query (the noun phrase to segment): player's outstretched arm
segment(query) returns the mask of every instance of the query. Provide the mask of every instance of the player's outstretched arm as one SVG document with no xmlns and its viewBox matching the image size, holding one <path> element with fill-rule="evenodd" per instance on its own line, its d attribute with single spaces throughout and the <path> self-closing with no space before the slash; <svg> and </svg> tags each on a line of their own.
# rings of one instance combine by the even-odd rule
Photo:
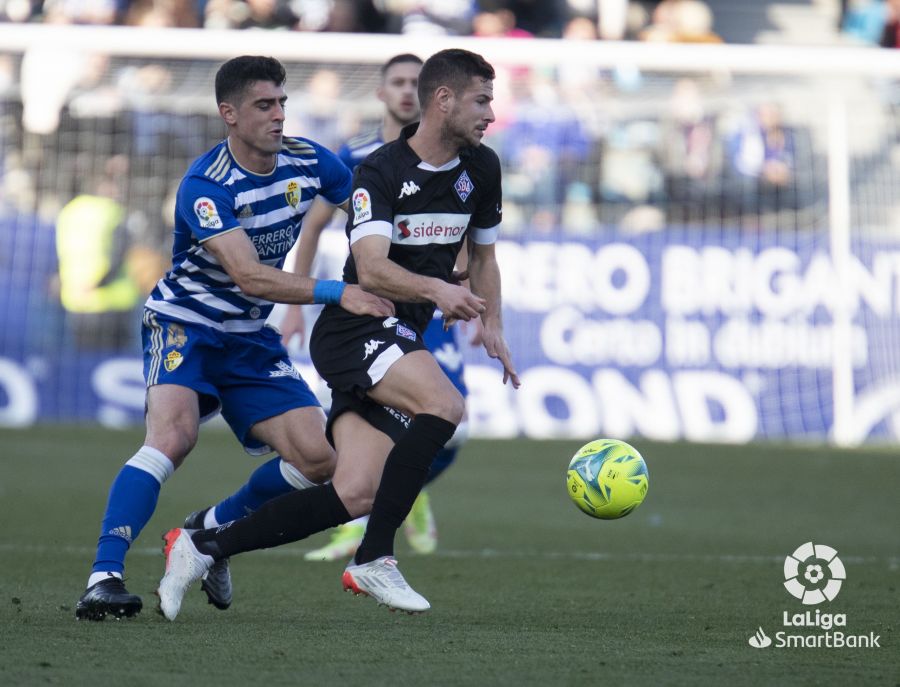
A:
<svg viewBox="0 0 900 687">
<path fill-rule="evenodd" d="M 307 304 L 317 302 L 331 302 L 314 296 L 317 280 L 283 271 L 260 263 L 256 249 L 243 229 L 236 229 L 206 241 L 203 245 L 220 263 L 244 294 L 274 302 Z M 341 305 L 354 313 L 388 317 L 394 313 L 394 305 L 389 301 L 372 293 L 368 293 L 348 284 L 339 295 Z"/>
<path fill-rule="evenodd" d="M 503 383 L 510 381 L 515 389 L 521 385 L 512 361 L 511 355 L 503 334 L 501 299 L 501 284 L 499 268 L 496 259 L 494 244 L 477 244 L 471 243 L 468 270 L 472 290 L 482 296 L 486 305 L 481 317 L 483 323 L 482 342 L 488 355 L 500 361 L 504 370 Z"/>
<path fill-rule="evenodd" d="M 370 235 L 355 241 L 351 247 L 360 284 L 366 290 L 398 302 L 433 302 L 450 318 L 467 321 L 481 315 L 486 303 L 464 286 L 447 282 L 436 278 L 423 276 L 407 270 L 389 258 L 390 239 L 380 235 Z"/>
</svg>

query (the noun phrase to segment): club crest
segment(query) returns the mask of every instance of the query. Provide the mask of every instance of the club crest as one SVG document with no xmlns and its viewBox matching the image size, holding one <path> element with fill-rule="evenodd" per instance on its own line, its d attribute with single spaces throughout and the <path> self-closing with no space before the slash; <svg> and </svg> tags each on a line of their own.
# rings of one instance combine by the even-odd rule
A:
<svg viewBox="0 0 900 687">
<path fill-rule="evenodd" d="M 465 202 L 469 196 L 474 190 L 474 185 L 465 170 L 464 170 L 455 183 L 454 187 L 457 193 L 463 202 Z"/>
</svg>

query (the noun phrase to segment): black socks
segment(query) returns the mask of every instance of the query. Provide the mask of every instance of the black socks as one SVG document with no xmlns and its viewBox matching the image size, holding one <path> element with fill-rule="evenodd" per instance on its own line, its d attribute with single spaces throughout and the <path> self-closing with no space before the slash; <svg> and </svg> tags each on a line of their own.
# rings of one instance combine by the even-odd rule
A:
<svg viewBox="0 0 900 687">
<path fill-rule="evenodd" d="M 300 540 L 316 533 L 349 521 L 351 517 L 338 496 L 332 484 L 327 484 L 288 493 L 265 503 L 253 514 L 214 529 L 197 531 L 191 538 L 201 553 L 207 554 L 218 560 L 243 552 L 276 546 Z"/>
<path fill-rule="evenodd" d="M 393 545 L 395 533 L 409 513 L 415 500 L 426 480 L 431 463 L 438 452 L 452 436 L 456 428 L 454 424 L 437 416 L 426 414 L 419 414 L 412 420 L 407 431 L 396 444 L 388 456 L 367 527 L 365 536 L 355 556 L 355 564 L 362 564 L 393 553 Z"/>
</svg>

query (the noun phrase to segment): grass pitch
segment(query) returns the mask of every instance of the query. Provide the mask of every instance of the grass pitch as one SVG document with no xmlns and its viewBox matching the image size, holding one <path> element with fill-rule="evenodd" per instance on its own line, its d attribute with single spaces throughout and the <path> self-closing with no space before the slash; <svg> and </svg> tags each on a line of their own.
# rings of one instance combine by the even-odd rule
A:
<svg viewBox="0 0 900 687">
<path fill-rule="evenodd" d="M 74 606 L 88 575 L 109 483 L 119 467 L 141 443 L 142 433 L 84 428 L 0 431 L 0 678 L 3 685 L 59 684 L 206 685 L 697 685 L 900 685 L 900 497 L 900 458 L 890 450 L 843 451 L 763 445 L 735 447 L 635 443 L 649 463 L 650 489 L 646 502 L 628 518 L 612 522 L 594 521 L 578 511 L 566 496 L 564 475 L 568 459 L 583 442 L 471 441 L 431 492 L 440 532 L 439 553 L 430 557 L 412 556 L 400 534 L 396 551 L 407 579 L 432 602 L 433 611 L 421 616 L 393 615 L 370 600 L 340 593 L 341 563 L 308 563 L 302 553 L 325 542 L 325 534 L 279 549 L 242 555 L 232 561 L 236 602 L 226 613 L 208 606 L 200 589 L 192 590 L 173 624 L 155 613 L 155 589 L 163 568 L 160 535 L 190 512 L 232 492 L 258 463 L 243 454 L 229 433 L 205 430 L 193 455 L 163 489 L 157 512 L 129 553 L 127 587 L 144 598 L 144 612 L 132 621 L 75 622 Z M 815 609 L 846 614 L 845 634 L 879 634 L 878 649 L 752 648 L 747 640 L 759 628 L 774 639 L 777 632 L 822 634 L 819 628 L 783 628 L 783 615 L 809 611 L 782 588 L 784 557 L 808 540 L 837 548 L 848 575 L 838 598 Z"/>
</svg>

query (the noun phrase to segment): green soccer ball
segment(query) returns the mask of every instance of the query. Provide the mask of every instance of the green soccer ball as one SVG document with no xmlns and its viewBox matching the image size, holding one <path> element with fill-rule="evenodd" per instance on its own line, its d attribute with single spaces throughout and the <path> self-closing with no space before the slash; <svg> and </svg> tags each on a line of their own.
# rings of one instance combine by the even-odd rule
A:
<svg viewBox="0 0 900 687">
<path fill-rule="evenodd" d="M 645 461 L 637 450 L 625 442 L 611 439 L 598 439 L 587 444 L 577 451 L 569 463 L 566 480 L 569 497 L 581 511 L 593 517 L 601 519 L 618 519 L 627 515 L 644 501 L 649 485 L 649 476 Z"/>
</svg>

